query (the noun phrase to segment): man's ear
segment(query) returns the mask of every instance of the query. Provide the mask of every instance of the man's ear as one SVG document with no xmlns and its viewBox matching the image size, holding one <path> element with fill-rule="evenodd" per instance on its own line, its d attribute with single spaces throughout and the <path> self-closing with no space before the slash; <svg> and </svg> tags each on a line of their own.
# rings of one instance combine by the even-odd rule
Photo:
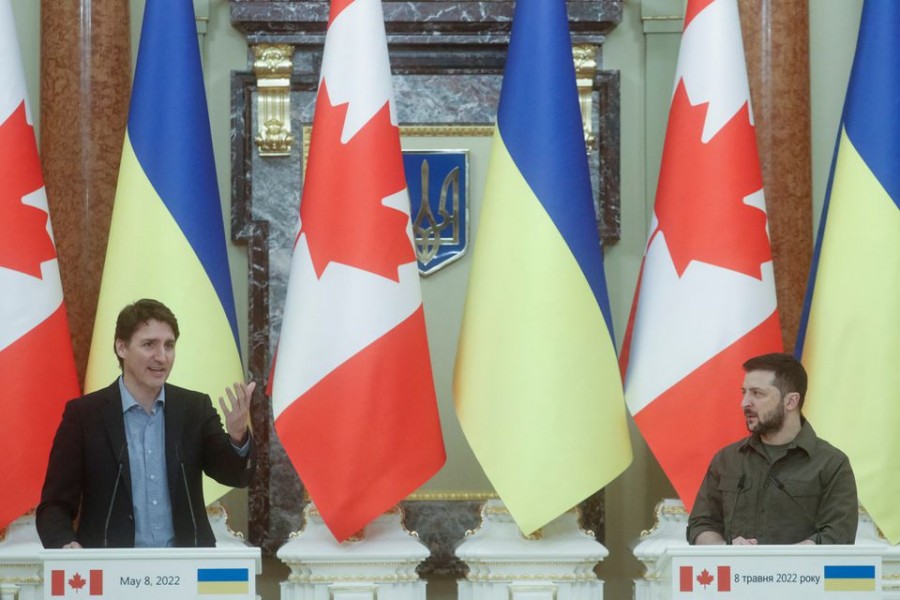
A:
<svg viewBox="0 0 900 600">
<path fill-rule="evenodd" d="M 799 392 L 791 392 L 786 395 L 784 399 L 785 405 L 786 410 L 797 410 L 799 406 L 800 396 Z"/>
<path fill-rule="evenodd" d="M 115 349 L 116 353 L 119 358 L 124 358 L 124 354 L 127 344 L 124 340 L 116 339 L 115 342 Z"/>
</svg>

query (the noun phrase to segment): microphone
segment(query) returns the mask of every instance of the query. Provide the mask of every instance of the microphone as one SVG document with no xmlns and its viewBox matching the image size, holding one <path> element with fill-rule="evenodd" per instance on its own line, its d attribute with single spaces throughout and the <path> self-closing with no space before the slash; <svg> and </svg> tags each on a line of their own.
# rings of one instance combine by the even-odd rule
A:
<svg viewBox="0 0 900 600">
<path fill-rule="evenodd" d="M 108 548 L 108 532 L 115 501 L 124 465 L 123 457 L 127 446 L 127 442 L 124 442 L 122 445 L 118 454 L 118 468 L 111 499 L 109 505 L 104 527 L 104 548 Z"/>
<path fill-rule="evenodd" d="M 186 475 L 186 471 L 180 447 L 180 445 L 176 445 L 176 455 L 181 471 L 183 483 L 186 495 L 193 528 L 194 540 L 194 547 L 198 547 L 198 530 L 196 518 L 194 512 L 193 506 Z"/>
<path fill-rule="evenodd" d="M 726 545 L 732 545 L 731 528 L 735 514 L 736 507 L 739 499 L 744 489 L 746 481 L 746 473 L 742 473 L 738 482 L 737 491 L 731 509 L 728 521 L 725 528 L 725 539 Z"/>
<path fill-rule="evenodd" d="M 819 528 L 818 523 L 790 492 L 789 492 L 781 481 L 773 475 L 770 474 L 767 479 L 776 487 L 785 494 L 798 509 L 803 516 L 814 526 L 816 535 L 815 541 L 818 543 Z"/>
</svg>

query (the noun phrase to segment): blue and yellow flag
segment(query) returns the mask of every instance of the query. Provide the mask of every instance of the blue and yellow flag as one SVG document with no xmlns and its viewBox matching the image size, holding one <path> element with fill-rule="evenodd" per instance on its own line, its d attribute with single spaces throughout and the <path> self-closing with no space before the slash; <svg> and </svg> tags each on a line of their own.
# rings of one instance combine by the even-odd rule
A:
<svg viewBox="0 0 900 600">
<path fill-rule="evenodd" d="M 183 0 L 156 0 L 146 3 L 128 121 L 85 385 L 86 392 L 107 386 L 120 374 L 113 346 L 116 316 L 124 306 L 144 297 L 157 299 L 171 308 L 180 323 L 177 355 L 170 383 L 210 394 L 215 406 L 226 386 L 243 379 L 232 285 L 227 256 L 221 203 L 219 198 L 193 5 Z M 206 501 L 217 499 L 226 488 L 206 488 Z"/>
<path fill-rule="evenodd" d="M 607 484 L 625 469 L 632 457 L 621 381 L 611 324 L 604 269 L 575 80 L 574 63 L 564 0 L 516 3 L 494 139 L 457 356 L 454 389 L 457 414 L 466 437 L 491 482 L 523 532 L 533 532 Z"/>
<path fill-rule="evenodd" d="M 246 596 L 251 592 L 249 570 L 245 568 L 197 568 L 197 595 L 242 595 Z"/>
<path fill-rule="evenodd" d="M 900 492 L 900 436 L 896 435 L 900 417 L 900 255 L 900 35 L 900 4 L 894 0 L 866 0 L 826 199 L 817 240 L 801 329 L 796 351 L 809 373 L 809 389 L 804 412 L 819 434 L 848 454 L 858 483 L 860 501 L 892 544 L 900 542 L 900 513 L 896 505 Z"/>
</svg>

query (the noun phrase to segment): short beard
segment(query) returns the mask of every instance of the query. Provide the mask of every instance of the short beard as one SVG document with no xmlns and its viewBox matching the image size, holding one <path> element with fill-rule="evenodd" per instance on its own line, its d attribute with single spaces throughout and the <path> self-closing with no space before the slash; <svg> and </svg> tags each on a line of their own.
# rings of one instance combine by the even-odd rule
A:
<svg viewBox="0 0 900 600">
<path fill-rule="evenodd" d="M 783 427 L 785 420 L 785 409 L 783 397 L 772 413 L 765 418 L 761 415 L 757 415 L 757 423 L 756 428 L 750 431 L 761 436 L 779 432 Z"/>
</svg>

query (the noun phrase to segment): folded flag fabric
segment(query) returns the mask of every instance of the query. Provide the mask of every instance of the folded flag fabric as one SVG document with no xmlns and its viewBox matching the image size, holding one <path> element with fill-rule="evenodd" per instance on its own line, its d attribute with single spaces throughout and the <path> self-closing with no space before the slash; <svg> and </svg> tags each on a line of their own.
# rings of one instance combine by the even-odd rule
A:
<svg viewBox="0 0 900 600">
<path fill-rule="evenodd" d="M 565 2 L 561 0 L 516 3 L 484 199 L 475 246 L 454 375 L 454 392 L 457 415 L 467 440 L 485 473 L 523 532 L 533 532 L 610 482 L 629 465 L 632 455 L 612 327 L 577 90 Z"/>
<path fill-rule="evenodd" d="M 409 202 L 403 167 L 382 10 L 380 0 L 333 1 L 331 7 L 300 211 L 300 229 L 295 242 L 281 331 L 270 386 L 276 430 L 287 453 L 327 526 L 338 540 L 346 539 L 426 482 L 444 465 L 445 456 L 426 333 L 417 263 L 412 240 Z"/>
<path fill-rule="evenodd" d="M 783 350 L 776 300 L 772 255 L 768 235 L 766 209 L 736 0 L 688 0 L 685 21 L 650 231 L 622 351 L 626 401 L 642 434 L 689 511 L 714 452 L 747 434 L 739 403 L 743 362 L 755 355 Z"/>
<path fill-rule="evenodd" d="M 804 413 L 821 436 L 847 453 L 856 477 L 860 501 L 891 544 L 900 542 L 900 514 L 895 503 L 900 491 L 900 479 L 891 475 L 900 471 L 900 439 L 893 426 L 900 421 L 900 368 L 900 148 L 900 35 L 900 4 L 892 0 L 866 0 L 863 7 L 858 40 L 839 131 L 829 186 L 817 238 L 807 295 L 796 350 L 809 374 L 809 388 Z"/>
<path fill-rule="evenodd" d="M 178 358 L 170 377 L 171 383 L 209 394 L 214 399 L 223 395 L 225 387 L 243 379 L 234 301 L 214 159 L 193 4 L 179 0 L 156 0 L 146 3 L 121 163 L 85 384 L 87 392 L 107 386 L 120 372 L 112 349 L 117 315 L 123 307 L 141 298 L 155 298 L 167 305 L 179 320 Z M 207 478 L 204 483 L 204 498 L 211 503 L 229 489 Z"/>
<path fill-rule="evenodd" d="M 3 412 L 5 433 L 0 438 L 0 470 L 3 474 L 5 491 L 0 496 L 0 531 L 38 503 L 50 449 L 66 401 L 79 395 L 79 389 L 63 295 L 59 266 L 36 142 L 30 116 L 13 14 L 9 0 L 0 0 L 0 291 L 0 379 L 4 384 Z"/>
</svg>

